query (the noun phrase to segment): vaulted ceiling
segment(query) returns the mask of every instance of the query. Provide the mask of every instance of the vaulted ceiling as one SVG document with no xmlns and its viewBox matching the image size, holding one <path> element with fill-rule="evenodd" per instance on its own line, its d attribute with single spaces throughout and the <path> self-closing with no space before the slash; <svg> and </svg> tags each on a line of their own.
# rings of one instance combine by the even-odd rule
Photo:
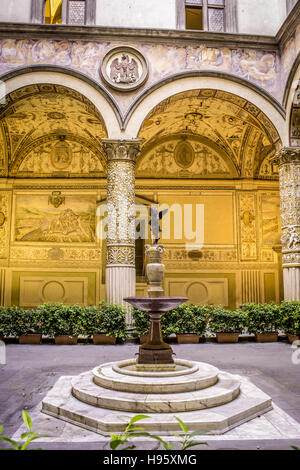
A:
<svg viewBox="0 0 300 470">
<path fill-rule="evenodd" d="M 155 107 L 147 117 L 140 130 L 139 137 L 144 139 L 144 146 L 141 158 L 138 165 L 137 174 L 143 176 L 140 172 L 141 167 L 145 170 L 145 164 L 141 160 L 148 159 L 149 163 L 159 156 L 162 160 L 168 158 L 172 149 L 167 147 L 167 143 L 176 140 L 188 142 L 192 146 L 196 156 L 195 164 L 185 168 L 186 172 L 190 171 L 192 176 L 201 177 L 199 159 L 209 156 L 216 162 L 217 156 L 221 157 L 227 164 L 229 171 L 223 170 L 223 177 L 260 177 L 277 178 L 276 169 L 269 163 L 269 159 L 273 156 L 280 143 L 279 135 L 273 125 L 263 112 L 244 98 L 223 91 L 207 89 L 189 91 L 175 95 L 165 100 Z M 155 175 L 161 177 L 163 173 L 152 170 Z M 173 176 L 177 177 L 180 173 L 176 172 L 174 167 Z M 198 175 L 194 170 L 198 160 Z M 194 142 L 198 142 L 198 151 L 195 146 Z M 204 170 L 203 177 L 208 174 Z"/>
<path fill-rule="evenodd" d="M 94 169 L 98 174 L 104 171 L 105 161 L 101 154 L 101 139 L 107 136 L 105 126 L 99 113 L 91 102 L 78 92 L 63 86 L 43 84 L 24 87 L 15 91 L 6 97 L 6 103 L 0 107 L 1 147 L 2 151 L 0 155 L 0 171 L 16 176 L 26 176 L 26 172 L 35 176 L 48 176 L 63 169 L 72 174 L 81 175 Z M 64 142 L 60 147 L 70 155 L 64 165 L 60 164 L 57 169 L 50 163 L 60 158 L 52 154 L 58 153 L 59 142 Z M 25 170 L 21 167 L 26 159 Z M 85 162 L 81 161 L 83 154 Z M 89 166 L 85 164 L 90 161 Z"/>
</svg>

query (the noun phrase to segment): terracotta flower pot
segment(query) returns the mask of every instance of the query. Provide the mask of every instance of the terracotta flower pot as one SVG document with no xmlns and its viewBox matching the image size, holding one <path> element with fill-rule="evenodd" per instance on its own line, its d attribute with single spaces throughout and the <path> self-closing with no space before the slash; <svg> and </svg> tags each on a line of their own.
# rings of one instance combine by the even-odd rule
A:
<svg viewBox="0 0 300 470">
<path fill-rule="evenodd" d="M 216 333 L 216 339 L 218 343 L 238 343 L 239 339 L 239 333 L 227 333 L 223 332 L 225 333 Z"/>
<path fill-rule="evenodd" d="M 278 333 L 274 332 L 270 332 L 268 333 L 261 333 L 255 334 L 255 338 L 257 342 L 277 342 L 278 340 Z"/>
<path fill-rule="evenodd" d="M 192 333 L 190 334 L 186 333 L 188 334 L 180 334 L 176 335 L 178 344 L 194 344 L 199 343 L 199 340 L 200 336 L 196 334 Z"/>
<path fill-rule="evenodd" d="M 140 338 L 140 344 L 143 344 L 149 341 L 150 341 L 150 334 L 145 334 L 147 335 L 140 335 L 139 340 Z"/>
<path fill-rule="evenodd" d="M 41 344 L 42 336 L 41 334 L 29 334 L 27 335 L 21 335 L 19 338 L 19 344 Z"/>
<path fill-rule="evenodd" d="M 300 340 L 300 335 L 288 334 L 288 339 L 290 344 L 291 342 L 291 344 L 295 341 L 296 341 Z"/>
<path fill-rule="evenodd" d="M 77 344 L 78 338 L 78 336 L 59 335 L 55 337 L 55 344 L 58 345 L 73 345 Z"/>
<path fill-rule="evenodd" d="M 108 336 L 104 334 L 94 334 L 93 337 L 93 343 L 96 345 L 111 345 L 116 344 L 116 337 L 113 335 Z"/>
</svg>

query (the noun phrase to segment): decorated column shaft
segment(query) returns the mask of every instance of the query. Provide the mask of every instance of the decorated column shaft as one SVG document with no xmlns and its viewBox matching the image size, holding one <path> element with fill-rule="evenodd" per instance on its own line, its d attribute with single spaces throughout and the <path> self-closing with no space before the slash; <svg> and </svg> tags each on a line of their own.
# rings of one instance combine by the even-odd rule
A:
<svg viewBox="0 0 300 470">
<path fill-rule="evenodd" d="M 135 258 L 135 165 L 136 159 L 140 151 L 140 140 L 113 140 L 103 139 L 102 144 L 107 160 L 107 224 L 106 249 L 106 298 L 108 302 L 122 304 L 128 306 L 123 300 L 125 297 L 134 296 L 136 283 Z M 131 322 L 130 313 L 126 321 Z"/>
<path fill-rule="evenodd" d="M 280 195 L 281 216 L 282 234 L 282 259 L 284 283 L 284 294 L 285 300 L 300 300 L 300 147 L 291 148 L 283 148 L 276 154 L 274 161 L 279 165 Z"/>
</svg>

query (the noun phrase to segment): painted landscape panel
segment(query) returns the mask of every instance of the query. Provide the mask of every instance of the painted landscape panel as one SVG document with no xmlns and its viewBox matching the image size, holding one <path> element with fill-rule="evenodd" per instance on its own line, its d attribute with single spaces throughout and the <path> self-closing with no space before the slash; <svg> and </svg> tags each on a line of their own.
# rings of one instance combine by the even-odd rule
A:
<svg viewBox="0 0 300 470">
<path fill-rule="evenodd" d="M 22 242 L 80 243 L 91 243 L 95 241 L 95 226 L 96 196 L 90 195 L 67 195 L 62 198 L 63 200 L 59 207 L 54 207 L 51 201 L 51 196 L 38 194 L 19 194 L 16 198 L 15 237 L 15 241 Z"/>
</svg>

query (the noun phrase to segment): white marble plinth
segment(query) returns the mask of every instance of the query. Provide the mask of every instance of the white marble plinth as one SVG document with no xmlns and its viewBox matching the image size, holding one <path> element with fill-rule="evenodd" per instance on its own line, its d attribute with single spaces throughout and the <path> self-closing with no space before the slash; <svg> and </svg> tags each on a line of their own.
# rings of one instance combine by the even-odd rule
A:
<svg viewBox="0 0 300 470">
<path fill-rule="evenodd" d="M 272 399 L 243 377 L 223 372 L 207 364 L 196 362 L 188 362 L 189 366 L 177 365 L 182 367 L 182 371 L 144 372 L 135 371 L 138 375 L 119 373 L 117 369 L 122 369 L 122 363 L 110 363 L 74 377 L 61 377 L 42 402 L 42 411 L 47 414 L 84 428 L 106 436 L 113 432 L 123 432 L 130 419 L 138 413 L 143 412 L 150 417 L 143 422 L 144 430 L 170 436 L 174 431 L 181 432 L 176 416 L 184 421 L 191 430 L 201 429 L 208 434 L 222 434 L 235 427 L 267 412 L 272 409 Z M 112 389 L 110 385 L 115 385 L 117 380 L 122 389 Z M 214 377 L 214 383 L 207 382 L 207 376 Z M 193 383 L 193 389 L 188 391 L 184 388 Z M 101 384 L 97 383 L 98 375 L 101 375 Z M 104 387 L 102 381 L 103 376 L 107 381 Z M 138 386 L 143 391 L 138 391 Z"/>
<path fill-rule="evenodd" d="M 110 363 L 104 364 L 93 369 L 94 381 L 99 386 L 113 390 L 135 393 L 145 393 L 149 394 L 160 393 L 168 393 L 191 392 L 212 386 L 218 381 L 218 376 L 219 370 L 215 367 L 205 363 L 175 360 L 175 364 L 187 363 L 190 367 L 184 367 L 180 370 L 170 371 L 153 372 L 125 370 L 121 363 Z M 134 360 L 127 362 L 134 364 Z"/>
</svg>

